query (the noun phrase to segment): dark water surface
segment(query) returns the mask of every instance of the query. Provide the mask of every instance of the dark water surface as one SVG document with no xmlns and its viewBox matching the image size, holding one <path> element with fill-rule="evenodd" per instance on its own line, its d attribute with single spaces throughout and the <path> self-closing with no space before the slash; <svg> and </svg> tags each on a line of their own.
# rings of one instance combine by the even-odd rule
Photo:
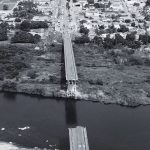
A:
<svg viewBox="0 0 150 150">
<path fill-rule="evenodd" d="M 59 148 L 62 150 L 69 150 L 68 127 L 73 126 L 79 125 L 87 127 L 90 149 L 91 150 L 150 150 L 150 106 L 143 106 L 136 108 L 131 108 L 123 107 L 115 105 L 104 105 L 99 103 L 85 102 L 73 102 L 51 99 L 40 98 L 27 96 L 18 94 L 17 95 L 6 93 L 0 93 L 0 128 L 5 128 L 5 130 L 0 132 L 0 141 L 13 142 L 19 145 L 33 148 L 31 147 L 50 148 L 52 144 L 54 148 Z M 30 126 L 30 129 L 22 131 L 17 128 L 21 127 L 25 127 L 26 126 Z M 17 135 L 21 134 L 21 136 Z"/>
</svg>

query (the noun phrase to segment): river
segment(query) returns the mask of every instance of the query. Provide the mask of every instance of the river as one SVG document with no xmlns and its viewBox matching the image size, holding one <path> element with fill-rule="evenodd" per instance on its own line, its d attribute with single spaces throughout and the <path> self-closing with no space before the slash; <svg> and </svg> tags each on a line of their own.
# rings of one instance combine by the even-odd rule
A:
<svg viewBox="0 0 150 150">
<path fill-rule="evenodd" d="M 35 147 L 44 148 L 48 148 L 65 150 L 69 150 L 69 145 L 68 128 L 76 126 L 84 126 L 87 128 L 90 150 L 149 150 L 150 144 L 149 140 L 150 138 L 150 106 L 142 106 L 135 108 L 122 107 L 117 105 L 104 105 L 104 104 L 81 101 L 76 102 L 69 100 L 51 99 L 40 97 L 35 97 L 24 95 L 18 94 L 4 93 L 0 93 L 0 141 L 8 142 L 12 142 L 20 146 L 31 148 Z M 24 127 L 30 127 L 25 130 L 18 129 Z"/>
</svg>

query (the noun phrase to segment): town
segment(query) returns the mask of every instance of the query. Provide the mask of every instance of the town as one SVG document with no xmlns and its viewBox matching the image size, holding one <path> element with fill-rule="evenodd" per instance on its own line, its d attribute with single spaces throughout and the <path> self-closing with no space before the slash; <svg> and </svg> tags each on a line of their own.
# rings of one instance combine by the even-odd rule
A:
<svg viewBox="0 0 150 150">
<path fill-rule="evenodd" d="M 0 0 L 0 59 L 1 57 L 0 66 L 1 70 L 0 77 L 0 91 L 7 91 L 42 95 L 48 97 L 65 97 L 72 96 L 78 99 L 90 100 L 107 103 L 117 103 L 123 105 L 131 105 L 150 104 L 149 78 L 150 79 L 149 73 L 150 57 L 149 45 L 150 41 L 150 0 L 140 0 L 136 1 L 126 0 L 47 0 Z M 66 94 L 66 84 L 69 91 L 74 90 L 72 95 Z M 71 49 L 71 51 L 65 51 L 65 49 Z M 62 46 L 64 43 L 64 51 Z"/>
</svg>

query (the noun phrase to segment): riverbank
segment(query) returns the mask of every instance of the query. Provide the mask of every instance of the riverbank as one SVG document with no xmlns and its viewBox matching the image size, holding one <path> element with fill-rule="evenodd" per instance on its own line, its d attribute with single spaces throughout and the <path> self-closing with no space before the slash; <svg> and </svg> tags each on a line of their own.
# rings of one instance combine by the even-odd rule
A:
<svg viewBox="0 0 150 150">
<path fill-rule="evenodd" d="M 148 59 L 146 59 L 142 56 L 137 59 L 137 56 L 133 58 L 133 54 L 137 54 L 130 51 L 126 49 L 126 51 L 111 50 L 105 51 L 97 46 L 92 44 L 86 45 L 74 45 L 75 58 L 76 62 L 79 79 L 76 96 L 76 99 L 80 100 L 84 100 L 100 102 L 108 104 L 118 104 L 126 106 L 132 106 L 145 105 L 150 104 L 150 75 L 149 77 L 150 72 Z M 67 98 L 66 89 L 64 66 L 63 53 L 62 44 L 48 45 L 45 50 L 42 43 L 37 45 L 31 44 L 8 44 L 0 45 L 1 56 L 0 57 L 0 67 L 1 71 L 0 76 L 0 91 L 5 91 L 39 95 L 46 97 L 56 97 Z M 132 60 L 128 59 L 132 57 Z M 127 56 L 127 52 L 129 53 Z"/>
</svg>

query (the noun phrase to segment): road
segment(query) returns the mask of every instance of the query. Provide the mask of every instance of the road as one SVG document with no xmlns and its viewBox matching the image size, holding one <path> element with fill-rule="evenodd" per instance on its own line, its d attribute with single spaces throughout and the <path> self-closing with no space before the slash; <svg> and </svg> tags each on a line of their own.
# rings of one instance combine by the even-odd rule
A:
<svg viewBox="0 0 150 150">
<path fill-rule="evenodd" d="M 63 20 L 62 24 L 63 30 L 62 28 L 63 32 L 64 46 L 65 65 L 66 79 L 68 81 L 77 81 L 78 79 L 78 77 L 76 67 L 74 55 L 72 44 L 72 43 L 69 30 L 69 25 L 68 12 L 66 8 L 66 2 L 63 0 L 62 0 L 62 4 L 63 16 Z"/>
</svg>

